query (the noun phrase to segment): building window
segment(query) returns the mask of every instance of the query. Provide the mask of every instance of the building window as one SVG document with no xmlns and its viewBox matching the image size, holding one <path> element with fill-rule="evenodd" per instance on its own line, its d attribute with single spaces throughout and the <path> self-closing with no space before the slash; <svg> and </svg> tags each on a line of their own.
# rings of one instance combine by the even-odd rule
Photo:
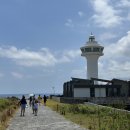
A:
<svg viewBox="0 0 130 130">
<path fill-rule="evenodd" d="M 115 97 L 120 96 L 120 88 L 107 88 L 107 96 L 111 97 Z"/>
<path fill-rule="evenodd" d="M 82 52 L 84 52 L 84 49 L 81 49 Z"/>
<path fill-rule="evenodd" d="M 91 48 L 85 48 L 85 52 L 91 52 Z"/>
<path fill-rule="evenodd" d="M 93 48 L 93 52 L 99 52 L 101 50 L 98 48 Z"/>
<path fill-rule="evenodd" d="M 90 97 L 95 97 L 95 88 L 90 88 Z"/>
<path fill-rule="evenodd" d="M 101 53 L 103 50 L 103 48 L 101 48 Z"/>
<path fill-rule="evenodd" d="M 117 96 L 120 96 L 120 88 L 117 88 Z"/>
</svg>

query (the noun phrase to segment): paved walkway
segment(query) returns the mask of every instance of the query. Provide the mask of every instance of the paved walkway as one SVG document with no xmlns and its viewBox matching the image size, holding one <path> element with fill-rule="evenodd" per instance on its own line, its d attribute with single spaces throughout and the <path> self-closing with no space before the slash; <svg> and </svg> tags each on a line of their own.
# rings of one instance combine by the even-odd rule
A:
<svg viewBox="0 0 130 130">
<path fill-rule="evenodd" d="M 9 127 L 8 126 L 7 130 L 87 130 L 83 128 L 82 128 L 76 124 L 73 123 L 67 120 L 63 117 L 54 111 L 53 111 L 49 108 L 42 105 L 42 106 L 39 107 L 38 115 L 36 116 L 35 117 L 32 113 L 32 111 L 30 107 L 26 108 L 26 110 L 25 117 L 20 117 L 20 108 L 14 117 L 10 120 Z"/>
</svg>

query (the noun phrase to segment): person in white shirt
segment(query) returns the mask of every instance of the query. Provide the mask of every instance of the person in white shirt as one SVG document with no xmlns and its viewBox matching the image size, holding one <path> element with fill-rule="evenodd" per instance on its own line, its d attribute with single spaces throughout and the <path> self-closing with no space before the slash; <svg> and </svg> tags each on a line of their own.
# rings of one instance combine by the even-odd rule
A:
<svg viewBox="0 0 130 130">
<path fill-rule="evenodd" d="M 38 100 L 35 100 L 34 105 L 34 112 L 35 116 L 37 116 L 38 110 Z"/>
</svg>

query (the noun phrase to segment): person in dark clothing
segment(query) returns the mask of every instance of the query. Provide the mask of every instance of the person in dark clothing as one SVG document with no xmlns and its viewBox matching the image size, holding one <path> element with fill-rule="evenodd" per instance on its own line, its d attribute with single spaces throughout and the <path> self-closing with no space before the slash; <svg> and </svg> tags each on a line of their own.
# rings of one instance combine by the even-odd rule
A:
<svg viewBox="0 0 130 130">
<path fill-rule="evenodd" d="M 30 96 L 29 99 L 29 104 L 31 108 L 32 102 L 32 96 Z"/>
<path fill-rule="evenodd" d="M 44 98 L 44 106 L 46 106 L 46 104 L 47 98 L 45 94 L 43 98 Z"/>
<path fill-rule="evenodd" d="M 21 111 L 21 115 L 19 116 L 24 116 L 25 112 L 26 105 L 27 103 L 24 95 L 23 94 L 21 101 L 20 99 Z"/>
<path fill-rule="evenodd" d="M 35 113 L 34 106 L 35 102 L 36 98 L 35 100 L 35 94 L 32 98 L 32 106 L 33 114 Z"/>
</svg>

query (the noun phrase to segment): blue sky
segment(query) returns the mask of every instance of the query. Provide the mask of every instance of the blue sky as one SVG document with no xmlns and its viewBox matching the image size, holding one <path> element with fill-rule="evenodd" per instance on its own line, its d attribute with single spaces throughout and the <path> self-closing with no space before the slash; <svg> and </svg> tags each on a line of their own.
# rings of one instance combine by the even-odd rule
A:
<svg viewBox="0 0 130 130">
<path fill-rule="evenodd" d="M 0 94 L 9 93 L 53 93 L 53 86 L 56 93 L 62 93 L 63 89 L 63 83 L 72 78 L 70 77 L 86 78 L 86 62 L 85 58 L 81 57 L 80 47 L 84 45 L 88 40 L 89 35 L 90 35 L 92 31 L 95 36 L 97 41 L 104 47 L 104 56 L 99 58 L 99 78 L 109 79 L 116 78 L 130 80 L 130 10 L 130 0 L 61 0 L 1 0 L 0 3 Z"/>
</svg>

